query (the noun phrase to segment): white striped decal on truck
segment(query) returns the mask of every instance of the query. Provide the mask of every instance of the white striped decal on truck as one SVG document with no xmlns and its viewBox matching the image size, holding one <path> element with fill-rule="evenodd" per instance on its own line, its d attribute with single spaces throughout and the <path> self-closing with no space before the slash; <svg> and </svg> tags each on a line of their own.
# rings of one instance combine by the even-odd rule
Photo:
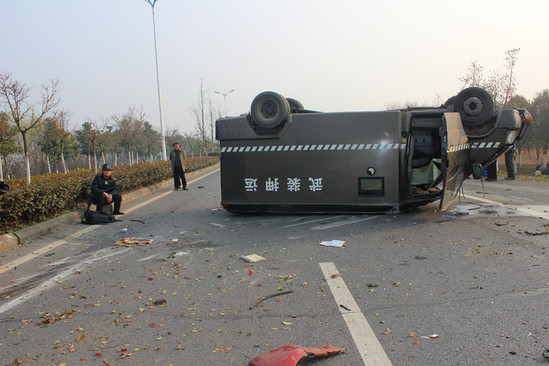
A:
<svg viewBox="0 0 549 366">
<path fill-rule="evenodd" d="M 270 145 L 244 146 L 237 146 L 221 147 L 221 153 L 264 152 L 283 152 L 306 151 L 339 151 L 372 150 L 390 150 L 405 149 L 406 144 L 401 143 L 387 144 L 329 144 L 293 145 Z M 468 149 L 497 149 L 501 144 L 501 142 L 476 142 L 457 145 L 448 147 L 448 152 L 453 152 Z"/>
<path fill-rule="evenodd" d="M 283 152 L 306 151 L 344 151 L 367 150 L 389 150 L 404 149 L 407 144 L 392 143 L 387 144 L 326 144 L 294 145 L 269 145 L 249 146 L 245 147 L 241 146 L 237 146 L 221 147 L 221 153 L 260 152 Z"/>
</svg>

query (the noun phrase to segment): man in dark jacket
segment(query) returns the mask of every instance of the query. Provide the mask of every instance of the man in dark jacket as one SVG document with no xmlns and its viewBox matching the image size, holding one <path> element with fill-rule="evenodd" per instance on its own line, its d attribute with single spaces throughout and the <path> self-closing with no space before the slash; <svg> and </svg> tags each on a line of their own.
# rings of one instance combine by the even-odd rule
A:
<svg viewBox="0 0 549 366">
<path fill-rule="evenodd" d="M 180 143 L 174 143 L 172 152 L 170 153 L 170 157 L 172 169 L 174 177 L 174 191 L 181 190 L 182 186 L 184 190 L 188 190 L 185 175 L 185 164 L 184 166 L 185 159 L 185 152 L 180 149 Z"/>
<path fill-rule="evenodd" d="M 120 215 L 124 214 L 120 209 L 122 200 L 122 196 L 118 192 L 119 188 L 116 183 L 116 179 L 111 176 L 112 168 L 107 164 L 102 165 L 102 173 L 96 176 L 93 180 L 91 190 L 92 200 L 97 206 L 97 211 L 102 211 L 104 205 L 114 203 L 114 215 Z"/>
</svg>

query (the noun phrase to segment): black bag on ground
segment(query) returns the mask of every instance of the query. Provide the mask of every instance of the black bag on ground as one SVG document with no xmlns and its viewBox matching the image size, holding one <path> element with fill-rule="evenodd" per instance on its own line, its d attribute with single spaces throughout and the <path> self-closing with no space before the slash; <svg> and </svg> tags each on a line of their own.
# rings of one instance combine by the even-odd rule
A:
<svg viewBox="0 0 549 366">
<path fill-rule="evenodd" d="M 10 191 L 10 188 L 8 184 L 2 181 L 0 181 L 0 195 L 7 193 Z"/>
<path fill-rule="evenodd" d="M 112 222 L 119 221 L 114 218 L 114 216 L 101 212 L 95 211 L 91 211 L 90 212 L 89 207 L 84 214 L 81 223 L 84 224 L 97 225 L 95 224 L 102 225 L 107 224 Z"/>
</svg>

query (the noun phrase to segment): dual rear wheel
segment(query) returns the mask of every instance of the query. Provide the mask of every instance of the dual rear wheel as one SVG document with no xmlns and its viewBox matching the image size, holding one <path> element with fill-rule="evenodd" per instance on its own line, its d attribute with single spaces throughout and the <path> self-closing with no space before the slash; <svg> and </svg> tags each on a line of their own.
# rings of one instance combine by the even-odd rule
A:
<svg viewBox="0 0 549 366">
<path fill-rule="evenodd" d="M 251 107 L 251 115 L 252 119 L 258 126 L 269 129 L 277 127 L 286 122 L 291 114 L 303 109 L 303 105 L 297 100 L 290 98 L 285 98 L 278 93 L 267 91 L 256 96 L 252 102 Z"/>
</svg>

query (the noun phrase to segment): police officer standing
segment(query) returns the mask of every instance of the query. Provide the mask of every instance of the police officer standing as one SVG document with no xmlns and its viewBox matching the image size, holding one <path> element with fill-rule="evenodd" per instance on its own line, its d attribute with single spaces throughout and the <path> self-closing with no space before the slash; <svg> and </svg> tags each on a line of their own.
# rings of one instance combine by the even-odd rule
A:
<svg viewBox="0 0 549 366">
<path fill-rule="evenodd" d="M 119 188 L 116 183 L 116 179 L 111 176 L 112 168 L 107 164 L 102 165 L 102 173 L 95 177 L 92 183 L 91 192 L 93 201 L 97 206 L 97 211 L 102 211 L 104 205 L 114 203 L 114 215 L 123 215 L 124 213 L 120 211 L 122 197 L 119 193 Z"/>
<path fill-rule="evenodd" d="M 185 159 L 185 152 L 180 149 L 180 143 L 173 143 L 173 149 L 170 155 L 171 164 L 174 177 L 174 191 L 181 190 L 182 186 L 184 190 L 188 190 L 185 175 L 185 167 L 184 163 Z"/>
</svg>

